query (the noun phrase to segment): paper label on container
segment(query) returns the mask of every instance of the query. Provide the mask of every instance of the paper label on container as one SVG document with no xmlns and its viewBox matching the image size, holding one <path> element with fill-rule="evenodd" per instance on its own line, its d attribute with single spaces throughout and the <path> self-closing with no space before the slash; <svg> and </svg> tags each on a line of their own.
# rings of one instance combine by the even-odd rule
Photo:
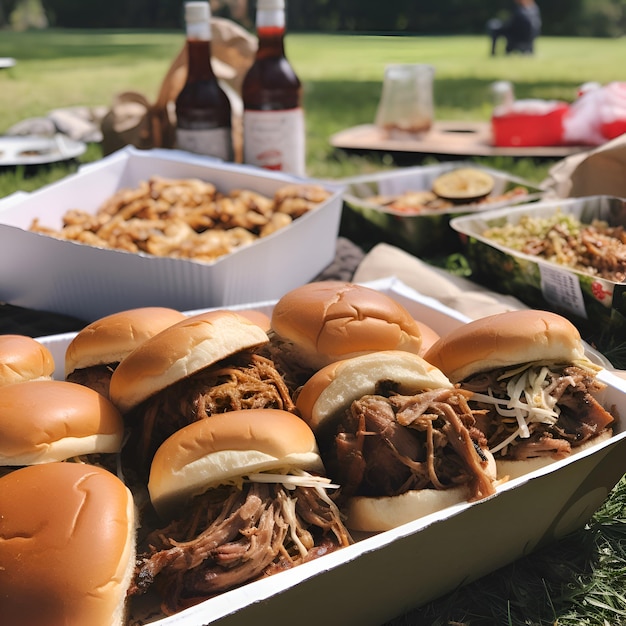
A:
<svg viewBox="0 0 626 626">
<path fill-rule="evenodd" d="M 178 128 L 176 132 L 176 138 L 177 148 L 197 154 L 215 157 L 227 161 L 233 160 L 233 154 L 231 130 L 227 128 L 203 129 L 195 129 L 191 130 Z"/>
<path fill-rule="evenodd" d="M 244 152 L 244 163 L 272 170 L 281 171 L 301 176 L 305 176 L 305 130 L 303 109 L 299 108 L 290 110 L 276 111 L 244 111 L 243 120 Z"/>
<path fill-rule="evenodd" d="M 586 319 L 587 315 L 579 280 L 577 275 L 557 268 L 540 265 L 542 292 L 545 299 L 549 302 L 573 313 L 580 317 Z"/>
</svg>

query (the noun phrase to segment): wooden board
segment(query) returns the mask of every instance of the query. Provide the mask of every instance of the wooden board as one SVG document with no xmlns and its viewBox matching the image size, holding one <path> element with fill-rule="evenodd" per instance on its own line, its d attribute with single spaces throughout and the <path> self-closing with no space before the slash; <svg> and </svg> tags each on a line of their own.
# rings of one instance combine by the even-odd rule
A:
<svg viewBox="0 0 626 626">
<path fill-rule="evenodd" d="M 394 153 L 405 153 L 452 156 L 500 156 L 546 158 L 562 158 L 590 148 L 586 146 L 522 147 L 496 147 L 492 145 L 490 124 L 486 122 L 448 121 L 435 122 L 430 131 L 420 138 L 410 138 L 394 139 L 388 138 L 383 130 L 372 124 L 361 125 L 346 129 L 331 136 L 330 142 L 333 147 L 346 150 L 365 151 L 378 151 Z"/>
</svg>

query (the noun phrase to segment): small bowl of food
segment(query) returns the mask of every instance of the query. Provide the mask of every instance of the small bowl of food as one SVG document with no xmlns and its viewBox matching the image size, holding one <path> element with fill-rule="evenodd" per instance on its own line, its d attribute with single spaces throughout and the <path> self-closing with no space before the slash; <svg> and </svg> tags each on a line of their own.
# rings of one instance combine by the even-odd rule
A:
<svg viewBox="0 0 626 626">
<path fill-rule="evenodd" d="M 391 243 L 419 257 L 435 257 L 460 251 L 462 247 L 458 234 L 450 227 L 450 219 L 469 213 L 534 201 L 541 197 L 543 190 L 530 182 L 501 171 L 468 163 L 450 162 L 429 166 L 419 166 L 345 179 L 341 181 L 345 187 L 341 234 L 357 241 L 366 248 L 380 242 Z"/>
</svg>

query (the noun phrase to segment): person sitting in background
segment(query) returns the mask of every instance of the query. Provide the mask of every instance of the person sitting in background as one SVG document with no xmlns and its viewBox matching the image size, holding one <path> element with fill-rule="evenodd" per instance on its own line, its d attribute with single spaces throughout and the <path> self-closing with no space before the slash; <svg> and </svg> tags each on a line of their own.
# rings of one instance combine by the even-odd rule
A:
<svg viewBox="0 0 626 626">
<path fill-rule="evenodd" d="M 539 36 L 541 29 L 541 20 L 540 9 L 534 0 L 516 0 L 510 18 L 505 22 L 495 19 L 489 21 L 487 27 L 492 40 L 491 55 L 496 56 L 498 40 L 503 36 L 506 40 L 506 54 L 517 52 L 532 54 L 534 50 L 534 41 Z"/>
</svg>

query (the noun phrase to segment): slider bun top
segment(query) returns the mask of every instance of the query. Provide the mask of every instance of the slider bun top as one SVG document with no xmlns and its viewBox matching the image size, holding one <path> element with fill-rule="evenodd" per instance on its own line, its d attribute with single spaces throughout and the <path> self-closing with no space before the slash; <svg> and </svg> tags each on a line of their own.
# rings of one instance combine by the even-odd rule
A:
<svg viewBox="0 0 626 626">
<path fill-rule="evenodd" d="M 334 361 L 378 350 L 396 349 L 416 353 L 420 350 L 422 339 L 419 325 L 402 305 L 382 292 L 361 285 L 340 281 L 318 281 L 295 288 L 280 298 L 274 307 L 271 318 L 273 331 L 284 340 L 292 343 L 302 361 L 315 370 Z"/>
<path fill-rule="evenodd" d="M 174 507 L 185 503 L 191 498 L 219 485 L 236 483 L 244 476 L 251 473 L 268 472 L 282 473 L 295 468 L 323 474 L 324 469 L 313 433 L 306 423 L 294 414 L 276 409 L 249 409 L 217 414 L 184 427 L 172 435 L 159 447 L 152 461 L 148 486 L 151 500 L 157 511 L 164 515 Z"/>
<path fill-rule="evenodd" d="M 249 319 L 261 327 L 265 332 L 269 332 L 271 325 L 271 319 L 268 315 L 261 311 L 256 309 L 243 309 L 235 311 L 239 314 Z"/>
<path fill-rule="evenodd" d="M 530 362 L 569 363 L 585 358 L 584 347 L 578 330 L 569 320 L 557 314 L 539 310 L 520 310 L 501 313 L 474 320 L 453 330 L 431 346 L 423 357 L 444 372 L 453 383 L 459 382 L 476 373 Z"/>
<path fill-rule="evenodd" d="M 330 364 L 315 373 L 302 387 L 296 399 L 296 406 L 302 417 L 315 432 L 325 423 L 348 408 L 352 402 L 365 395 L 374 394 L 379 383 L 391 382 L 398 393 L 412 395 L 428 389 L 451 388 L 452 384 L 441 371 L 417 355 L 408 352 L 388 350 L 362 355 Z"/>
<path fill-rule="evenodd" d="M 217 310 L 187 317 L 148 339 L 121 361 L 111 377 L 109 393 L 114 403 L 124 414 L 150 397 L 169 386 L 241 351 L 268 343 L 268 336 L 258 324 L 243 316 L 231 311 Z"/>
<path fill-rule="evenodd" d="M 0 587 L 0 612 L 2 623 L 29 626 L 47 626 L 54 624 L 105 626 L 121 626 L 124 622 L 126 592 L 134 569 L 135 541 L 134 505 L 131 493 L 119 478 L 104 469 L 81 463 L 50 463 L 18 469 L 0 478 Z"/>
<path fill-rule="evenodd" d="M 90 388 L 71 382 L 53 380 L 16 383 L 0 387 L 0 465 L 7 466 L 29 465 L 59 461 L 76 456 L 97 453 L 115 453 L 121 451 L 124 429 L 121 415 L 114 405 L 100 394 Z"/>
<path fill-rule="evenodd" d="M 0 335 L 0 385 L 8 384 L 31 380 L 48 379 L 52 377 L 55 367 L 54 358 L 48 348 L 31 337 L 17 334 Z"/>
<path fill-rule="evenodd" d="M 119 362 L 135 348 L 149 338 L 166 328 L 184 319 L 185 315 L 181 312 L 167 307 L 141 307 L 112 314 L 94 321 L 78 332 L 66 349 L 65 358 L 65 377 L 75 370 L 100 365 Z"/>
</svg>

